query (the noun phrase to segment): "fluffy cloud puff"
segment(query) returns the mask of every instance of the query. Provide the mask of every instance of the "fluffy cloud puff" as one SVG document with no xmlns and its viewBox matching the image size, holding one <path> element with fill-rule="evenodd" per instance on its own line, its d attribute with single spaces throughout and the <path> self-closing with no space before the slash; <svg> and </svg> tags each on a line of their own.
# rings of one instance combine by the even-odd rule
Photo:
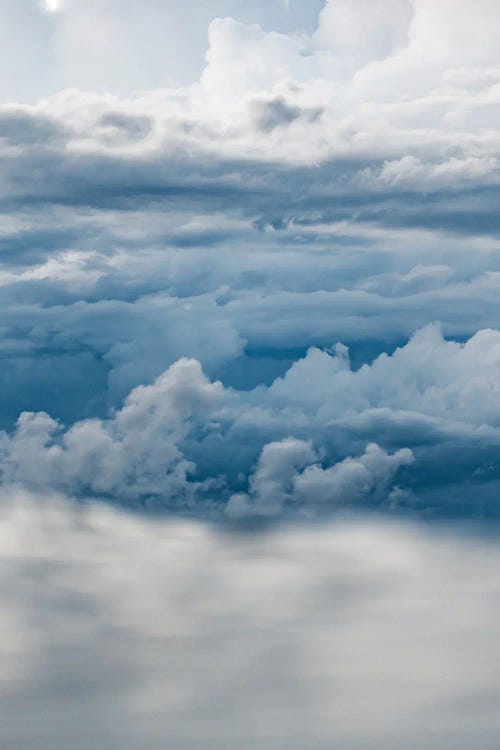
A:
<svg viewBox="0 0 500 750">
<path fill-rule="evenodd" d="M 335 507 L 354 503 L 362 497 L 375 493 L 385 499 L 387 487 L 400 466 L 411 464 L 413 460 L 413 453 L 407 449 L 390 456 L 373 443 L 363 455 L 356 459 L 349 458 L 327 469 L 321 467 L 310 443 L 298 440 L 289 439 L 276 443 L 271 443 L 265 446 L 259 459 L 255 472 L 250 479 L 250 491 L 248 495 L 243 494 L 233 495 L 228 502 L 227 512 L 231 518 L 244 518 L 249 515 L 273 516 L 281 513 L 287 505 L 303 504 L 307 507 Z"/>
<path fill-rule="evenodd" d="M 4 492 L 0 512 L 0 596 L 2 741 L 13 750 L 35 746 L 40 750 L 87 750 L 91 747 L 118 747 L 128 750 L 144 744 L 155 750 L 174 745 L 191 749 L 258 746 L 265 750 L 342 747 L 348 750 L 369 746 L 467 750 L 473 745 L 495 750 L 498 743 L 498 629 L 500 614 L 499 550 L 496 543 L 408 526 L 366 522 L 294 528 L 260 534 L 227 534 L 196 523 L 153 523 L 103 507 L 76 508 L 48 499 Z"/>
<path fill-rule="evenodd" d="M 338 345 L 334 353 L 313 349 L 271 385 L 241 392 L 209 381 L 196 360 L 179 360 L 151 385 L 134 388 L 122 408 L 106 419 L 88 419 L 65 428 L 45 413 L 22 413 L 13 432 L 2 434 L 0 465 L 3 483 L 108 497 L 116 501 L 206 515 L 227 512 L 232 517 L 251 515 L 269 517 L 298 512 L 318 514 L 345 508 L 392 508 L 446 515 L 496 515 L 497 459 L 500 417 L 497 389 L 500 364 L 500 332 L 483 330 L 464 344 L 444 340 L 438 328 L 432 325 L 416 334 L 408 344 L 390 355 L 382 354 L 372 363 L 353 370 L 345 347 Z"/>
<path fill-rule="evenodd" d="M 166 508 L 205 513 L 227 492 L 225 477 L 206 477 L 204 482 L 195 481 L 196 466 L 183 455 L 189 440 L 203 443 L 204 436 L 220 432 L 221 420 L 236 419 L 238 411 L 231 413 L 232 394 L 225 394 L 220 383 L 209 384 L 196 360 L 180 360 L 151 386 L 137 388 L 129 396 L 123 408 L 108 420 L 88 420 L 77 423 L 65 431 L 45 413 L 22 413 L 12 437 L 4 433 L 1 448 L 2 484 L 22 484 L 40 489 L 56 488 L 72 494 L 79 492 L 109 497 L 119 502 L 155 504 L 159 502 Z M 269 516 L 281 515 L 290 504 L 313 509 L 317 505 L 330 509 L 341 503 L 351 504 L 375 490 L 383 500 L 390 482 L 400 465 L 411 463 L 411 451 L 401 451 L 392 457 L 376 446 L 371 446 L 359 460 L 349 459 L 324 471 L 311 445 L 297 439 L 265 445 L 254 475 L 250 479 L 252 506 L 243 495 L 230 497 L 228 512 L 231 517 L 241 517 L 254 513 Z M 245 406 L 235 405 L 241 413 Z"/>
<path fill-rule="evenodd" d="M 118 88 L 110 84 L 102 95 L 76 95 L 78 75 L 73 73 L 72 91 L 40 102 L 34 110 L 40 114 L 61 119 L 72 127 L 67 136 L 72 152 L 115 154 L 163 152 L 172 148 L 248 160 L 277 160 L 312 165 L 333 157 L 393 158 L 410 154 L 432 164 L 446 165 L 461 157 L 484 160 L 485 169 L 498 149 L 498 138 L 489 125 L 498 107 L 498 49 L 494 32 L 500 18 L 495 0 L 482 0 L 480 13 L 470 0 L 436 3 L 425 0 L 394 0 L 379 2 L 332 0 L 323 7 L 315 33 L 300 35 L 269 30 L 249 21 L 253 13 L 246 9 L 244 21 L 218 14 L 224 3 L 206 4 L 204 23 L 210 22 L 205 66 L 198 81 L 182 88 L 165 88 L 138 95 L 136 83 L 119 87 L 122 99 L 109 95 Z M 106 59 L 139 69 L 131 55 L 111 52 L 117 31 L 127 27 L 127 16 L 136 36 L 142 24 L 151 50 L 159 29 L 162 34 L 161 55 L 165 55 L 164 32 L 179 13 L 170 1 L 149 0 L 124 12 L 123 3 L 75 3 L 73 8 L 62 14 L 61 23 L 96 29 L 96 16 L 102 20 Z M 265 104 L 282 112 L 271 133 L 253 115 L 254 108 Z M 156 127 L 130 132 L 124 122 L 153 117 Z M 206 42 L 197 36 L 190 49 L 202 50 Z M 100 63 L 97 52 L 91 61 L 85 53 L 85 67 Z M 88 49 L 89 41 L 82 32 L 78 39 Z M 79 46 L 69 38 L 68 53 Z M 128 81 L 122 66 L 120 81 Z M 307 115 L 315 111 L 314 121 Z"/>
<path fill-rule="evenodd" d="M 221 384 L 211 384 L 203 377 L 199 364 L 193 361 L 181 360 L 151 386 L 137 388 L 129 396 L 123 408 L 111 419 L 105 422 L 95 419 L 77 423 L 58 439 L 59 425 L 45 413 L 21 415 L 13 438 L 5 444 L 4 482 L 21 482 L 40 487 L 55 486 L 73 491 L 79 487 L 85 488 L 94 493 L 130 500 L 159 496 L 175 502 L 189 502 L 188 492 L 190 487 L 188 476 L 193 470 L 193 465 L 184 459 L 178 445 L 186 433 L 191 422 L 198 424 L 210 410 L 211 403 L 220 396 Z"/>
</svg>

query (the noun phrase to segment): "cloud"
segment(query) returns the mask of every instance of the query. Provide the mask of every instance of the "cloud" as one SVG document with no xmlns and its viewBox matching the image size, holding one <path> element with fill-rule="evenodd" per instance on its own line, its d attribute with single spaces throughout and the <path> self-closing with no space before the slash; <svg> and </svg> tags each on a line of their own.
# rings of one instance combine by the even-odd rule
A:
<svg viewBox="0 0 500 750">
<path fill-rule="evenodd" d="M 340 745 L 348 750 L 373 744 L 392 750 L 404 746 L 462 750 L 476 744 L 487 750 L 496 748 L 499 726 L 497 703 L 499 687 L 497 670 L 499 606 L 498 543 L 445 531 L 437 535 L 424 528 L 364 521 L 285 529 L 259 534 L 230 534 L 196 523 L 153 522 L 101 506 L 82 508 L 51 499 L 9 492 L 2 499 L 0 613 L 2 653 L 1 699 L 4 710 L 1 739 L 14 750 L 36 745 L 40 750 L 117 746 L 127 750 L 142 743 L 154 749 L 174 744 L 188 748 L 257 745 L 268 750 L 280 748 L 315 749 Z"/>
<path fill-rule="evenodd" d="M 94 419 L 78 422 L 66 430 L 45 413 L 22 413 L 12 436 L 2 435 L 0 466 L 4 485 L 19 484 L 43 490 L 51 489 L 109 497 L 117 501 L 135 504 L 161 504 L 164 508 L 196 511 L 203 514 L 224 495 L 224 477 L 206 476 L 204 482 L 196 481 L 196 465 L 184 457 L 190 441 L 203 441 L 204 436 L 218 432 L 223 418 L 245 419 L 245 404 L 234 404 L 233 393 L 225 393 L 221 383 L 209 383 L 195 360 L 180 360 L 150 386 L 142 386 L 132 391 L 121 410 L 106 421 Z M 406 449 L 390 457 L 376 445 L 369 446 L 365 454 L 358 459 L 350 459 L 323 470 L 311 443 L 290 439 L 265 445 L 254 474 L 249 478 L 250 496 L 235 495 L 229 499 L 227 511 L 234 518 L 246 515 L 280 516 L 289 506 L 334 509 L 341 504 L 354 504 L 362 497 L 375 494 L 380 502 L 386 498 L 386 489 L 399 467 L 412 462 L 412 452 Z M 208 491 L 211 500 L 203 499 Z M 226 459 L 226 473 L 230 467 Z"/>
<path fill-rule="evenodd" d="M 383 59 L 408 45 L 408 37 L 414 9 L 410 0 L 356 0 L 352 2 L 345 0 L 328 0 L 320 15 L 316 41 L 321 48 L 330 50 L 341 59 L 344 64 L 358 68 L 372 60 Z"/>
<path fill-rule="evenodd" d="M 307 3 L 297 2 L 287 11 L 281 0 L 256 0 L 250 4 L 244 0 L 187 0 L 183 8 L 174 0 L 144 0 L 139 4 L 131 0 L 19 0 L 4 5 L 1 10 L 2 61 L 8 70 L 17 71 L 16 82 L 3 79 L 0 88 L 0 100 L 34 101 L 64 88 L 118 92 L 127 95 L 132 91 L 155 89 L 188 84 L 198 79 L 204 64 L 208 25 L 215 18 L 231 14 L 244 21 L 262 24 L 266 28 L 277 28 L 288 33 L 314 29 L 323 0 L 311 0 Z"/>
<path fill-rule="evenodd" d="M 490 128 L 498 108 L 498 49 L 491 42 L 499 9 L 486 0 L 477 14 L 471 4 L 414 2 L 294 4 L 287 14 L 283 3 L 192 3 L 189 13 L 169 2 L 126 3 L 68 2 L 61 13 L 47 14 L 25 0 L 3 11 L 8 36 L 22 24 L 21 48 L 31 70 L 51 71 L 51 84 L 38 84 L 45 95 L 71 78 L 72 89 L 0 107 L 0 422 L 5 431 L 3 471 L 8 480 L 80 494 L 104 494 L 118 501 L 183 505 L 220 510 L 236 494 L 256 505 L 260 460 L 290 439 L 313 450 L 313 458 L 273 485 L 278 508 L 292 504 L 318 510 L 311 483 L 333 499 L 344 494 L 332 489 L 343 470 L 361 478 L 344 481 L 355 505 L 393 503 L 391 486 L 365 477 L 366 447 L 375 443 L 388 459 L 411 449 L 416 463 L 401 466 L 394 481 L 402 503 L 422 512 L 495 513 L 491 499 L 497 476 L 497 349 L 499 265 L 498 240 L 498 135 Z M 142 434 L 144 450 L 165 450 L 143 476 L 144 452 L 117 427 L 129 394 L 144 385 L 163 399 L 161 386 L 186 359 L 198 372 L 200 389 L 219 383 L 219 399 L 172 434 L 167 409 L 161 436 Z M 192 58 L 192 71 L 178 76 L 166 53 Z M 309 504 L 294 485 L 309 478 Z M 92 454 L 92 442 L 108 448 Z"/>
<path fill-rule="evenodd" d="M 285 126 L 303 117 L 312 122 L 321 115 L 321 109 L 302 109 L 298 107 L 290 107 L 283 99 L 278 98 L 267 101 L 253 101 L 250 105 L 258 127 L 265 131 L 270 132 L 281 126 Z"/>
<path fill-rule="evenodd" d="M 303 469 L 317 458 L 311 444 L 300 440 L 288 439 L 280 442 L 270 443 L 264 447 L 255 472 L 250 479 L 250 495 L 241 494 L 232 496 L 229 501 L 227 511 L 230 517 L 237 518 L 253 514 L 267 516 L 279 515 L 283 510 L 287 502 L 293 502 L 293 490 L 294 480 L 299 470 Z"/>
<path fill-rule="evenodd" d="M 430 326 L 418 332 L 407 344 L 354 370 L 343 344 L 328 352 L 313 348 L 270 385 L 239 391 L 207 378 L 197 360 L 180 359 L 148 386 L 134 388 L 121 408 L 102 418 L 81 419 L 65 427 L 44 412 L 23 412 L 13 431 L 2 433 L 0 464 L 3 485 L 18 484 L 46 491 L 57 490 L 73 495 L 107 497 L 115 502 L 211 516 L 227 512 L 233 517 L 249 515 L 268 517 L 300 513 L 319 515 L 345 508 L 382 508 L 430 515 L 496 517 L 498 510 L 492 494 L 498 480 L 499 408 L 497 394 L 500 342 L 499 331 L 483 330 L 464 343 L 445 340 L 438 326 Z"/>
<path fill-rule="evenodd" d="M 0 621 L 2 740 L 10 750 L 86 750 L 90 747 L 213 748 L 257 746 L 264 750 L 378 747 L 494 750 L 498 744 L 498 680 L 494 670 L 498 633 L 498 545 L 492 538 L 463 536 L 441 524 L 409 525 L 409 518 L 497 523 L 500 482 L 499 179 L 499 46 L 500 5 L 494 0 L 293 0 L 185 0 L 67 0 L 61 4 L 19 0 L 0 9 L 0 346 Z"/>
<path fill-rule="evenodd" d="M 466 43 L 467 49 L 466 64 L 483 64 L 493 60 L 498 61 L 498 50 L 495 43 L 492 25 L 498 21 L 500 13 L 496 0 L 482 0 L 475 6 L 468 0 L 446 0 L 438 5 L 430 0 L 414 0 L 415 14 L 410 32 L 411 42 L 419 51 L 424 51 L 440 60 L 453 60 L 462 64 L 464 60 L 463 50 Z"/>
<path fill-rule="evenodd" d="M 410 408 L 423 413 L 452 419 L 459 418 L 474 424 L 496 424 L 499 414 L 494 385 L 500 363 L 500 333 L 493 330 L 480 331 L 464 344 L 444 340 L 438 325 L 430 325 L 415 334 L 405 347 L 398 348 L 390 357 L 383 353 L 370 365 L 364 365 L 357 371 L 351 370 L 345 348 L 338 347 L 335 358 L 326 352 L 315 349 L 310 350 L 306 357 L 295 364 L 283 378 L 276 381 L 270 388 L 270 393 L 278 399 L 293 400 L 310 408 L 335 414 L 382 405 L 397 409 Z M 487 402 L 483 400 L 488 392 Z"/>
<path fill-rule="evenodd" d="M 293 0 L 185 0 L 68 0 L 62 4 L 18 0 L 0 9 L 0 341 L 0 617 L 2 741 L 10 750 L 54 750 L 258 747 L 265 750 L 379 747 L 494 750 L 498 745 L 498 680 L 494 669 L 498 646 L 498 547 L 492 536 L 467 536 L 440 524 L 410 525 L 408 518 L 497 523 L 500 482 L 499 179 L 499 46 L 500 5 L 494 0 Z"/>
<path fill-rule="evenodd" d="M 46 148 L 51 145 L 64 141 L 65 127 L 54 118 L 44 117 L 20 107 L 5 107 L 2 112 L 0 118 L 0 138 L 4 146 L 27 148 L 31 147 Z"/>
<path fill-rule="evenodd" d="M 255 472 L 250 479 L 250 494 L 233 495 L 228 502 L 227 512 L 231 518 L 237 519 L 252 515 L 270 517 L 282 514 L 286 506 L 311 508 L 337 509 L 343 505 L 351 505 L 360 499 L 371 495 L 378 496 L 378 501 L 386 499 L 388 486 L 399 468 L 412 463 L 413 455 L 409 449 L 403 450 L 391 456 L 374 444 L 369 445 L 364 455 L 356 459 L 348 458 L 324 470 L 319 463 L 319 458 L 314 452 L 310 443 L 289 439 L 276 443 L 271 443 L 264 447 Z"/>
<path fill-rule="evenodd" d="M 71 492 L 83 491 L 134 502 L 158 496 L 173 504 L 189 505 L 196 485 L 190 485 L 189 476 L 196 468 L 184 458 L 178 444 L 187 431 L 191 420 L 199 423 L 213 400 L 220 396 L 221 385 L 208 383 L 196 361 L 180 360 L 152 385 L 137 388 L 130 394 L 121 410 L 112 418 L 104 422 L 96 419 L 78 422 L 62 434 L 60 426 L 46 414 L 23 413 L 18 421 L 16 431 L 10 441 L 4 437 L 3 483 L 21 483 L 40 488 L 54 487 Z"/>
</svg>

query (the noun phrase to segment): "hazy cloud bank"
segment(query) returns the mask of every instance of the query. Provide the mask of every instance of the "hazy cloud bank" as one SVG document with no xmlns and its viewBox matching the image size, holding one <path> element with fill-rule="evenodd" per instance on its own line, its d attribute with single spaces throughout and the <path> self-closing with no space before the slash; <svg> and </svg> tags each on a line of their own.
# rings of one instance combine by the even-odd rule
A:
<svg viewBox="0 0 500 750">
<path fill-rule="evenodd" d="M 0 582 L 0 623 L 2 659 L 0 739 L 11 750 L 82 750 L 108 746 L 129 749 L 145 744 L 152 750 L 173 746 L 186 748 L 257 747 L 269 750 L 289 748 L 320 750 L 337 745 L 353 750 L 368 746 L 468 750 L 472 744 L 488 750 L 498 747 L 498 694 L 499 552 L 497 543 L 405 526 L 365 522 L 346 522 L 322 528 L 292 528 L 260 535 L 229 535 L 195 523 L 152 523 L 102 507 L 74 508 L 57 501 L 3 493 L 0 524 L 0 559 L 5 574 Z"/>
</svg>

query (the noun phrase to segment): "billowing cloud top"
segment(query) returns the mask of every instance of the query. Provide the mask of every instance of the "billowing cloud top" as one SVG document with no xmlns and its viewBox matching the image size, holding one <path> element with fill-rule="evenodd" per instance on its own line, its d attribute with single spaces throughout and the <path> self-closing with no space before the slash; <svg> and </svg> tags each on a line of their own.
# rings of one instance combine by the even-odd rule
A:
<svg viewBox="0 0 500 750">
<path fill-rule="evenodd" d="M 415 514 L 498 516 L 500 413 L 499 251 L 498 244 L 500 65 L 498 0 L 333 0 L 318 2 L 175 1 L 20 0 L 0 10 L 0 99 L 0 352 L 1 482 L 127 504 L 230 518 L 322 515 L 338 509 L 374 507 Z"/>
</svg>

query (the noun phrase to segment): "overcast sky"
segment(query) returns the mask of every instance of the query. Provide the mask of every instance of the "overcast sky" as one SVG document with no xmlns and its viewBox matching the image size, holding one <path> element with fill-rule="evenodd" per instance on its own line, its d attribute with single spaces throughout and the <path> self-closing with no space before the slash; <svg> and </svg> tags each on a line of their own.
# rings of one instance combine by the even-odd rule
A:
<svg viewBox="0 0 500 750">
<path fill-rule="evenodd" d="M 326 3 L 282 2 L 131 0 L 22 0 L 2 5 L 0 144 L 0 241 L 1 469 L 3 482 L 203 515 L 272 516 L 290 513 L 321 514 L 347 507 L 373 507 L 436 515 L 497 516 L 500 405 L 497 388 L 500 362 L 498 226 L 500 62 L 497 34 L 500 8 L 496 0 L 332 0 Z"/>
<path fill-rule="evenodd" d="M 500 481 L 500 2 L 494 0 L 8 0 L 0 3 L 0 568 L 0 747 L 9 750 L 360 750 L 495 750 L 498 746 L 499 505 Z"/>
</svg>

